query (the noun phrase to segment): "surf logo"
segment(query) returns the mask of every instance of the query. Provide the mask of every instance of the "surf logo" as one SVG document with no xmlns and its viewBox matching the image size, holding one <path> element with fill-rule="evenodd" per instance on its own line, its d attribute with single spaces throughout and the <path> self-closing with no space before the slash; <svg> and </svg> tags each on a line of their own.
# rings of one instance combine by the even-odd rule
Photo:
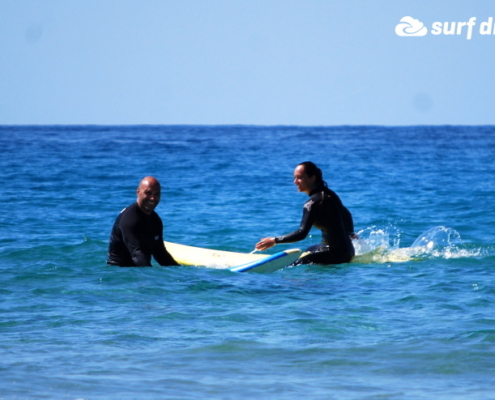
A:
<svg viewBox="0 0 495 400">
<path fill-rule="evenodd" d="M 433 22 L 429 31 L 423 22 L 405 15 L 395 27 L 395 33 L 399 36 L 405 37 L 409 36 L 416 37 L 426 36 L 429 32 L 433 35 L 460 36 L 465 36 L 467 40 L 471 40 L 476 31 L 479 35 L 495 35 L 495 29 L 494 18 L 491 17 L 477 25 L 477 17 L 472 17 L 466 21 L 444 22 Z"/>
<path fill-rule="evenodd" d="M 401 19 L 399 24 L 396 26 L 395 31 L 398 36 L 425 36 L 428 32 L 426 26 L 420 21 L 409 16 L 406 16 Z"/>
</svg>

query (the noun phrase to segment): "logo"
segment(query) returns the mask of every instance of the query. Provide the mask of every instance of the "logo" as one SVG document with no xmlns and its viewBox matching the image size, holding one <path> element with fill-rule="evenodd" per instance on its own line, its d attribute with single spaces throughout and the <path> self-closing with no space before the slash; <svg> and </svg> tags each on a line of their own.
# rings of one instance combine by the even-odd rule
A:
<svg viewBox="0 0 495 400">
<path fill-rule="evenodd" d="M 472 17 L 465 21 L 441 22 L 433 22 L 429 31 L 423 22 L 410 16 L 404 16 L 395 27 L 395 32 L 398 36 L 405 37 L 418 37 L 425 36 L 429 33 L 436 36 L 440 35 L 451 36 L 465 36 L 467 40 L 472 40 L 473 34 L 477 31 L 479 35 L 495 35 L 495 29 L 494 18 L 491 17 L 479 24 L 476 30 L 474 29 L 477 25 L 477 17 Z"/>
<path fill-rule="evenodd" d="M 310 211 L 312 206 L 314 203 L 314 201 L 312 200 L 308 200 L 308 202 L 303 205 L 305 206 L 303 206 L 306 210 Z"/>
<path fill-rule="evenodd" d="M 406 16 L 401 19 L 399 24 L 396 26 L 395 31 L 398 36 L 424 36 L 429 32 L 422 22 L 409 16 Z"/>
</svg>

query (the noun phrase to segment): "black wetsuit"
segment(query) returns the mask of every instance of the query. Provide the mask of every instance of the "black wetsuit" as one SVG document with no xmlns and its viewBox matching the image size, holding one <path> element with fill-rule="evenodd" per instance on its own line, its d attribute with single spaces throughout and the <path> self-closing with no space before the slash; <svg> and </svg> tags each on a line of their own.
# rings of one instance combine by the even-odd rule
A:
<svg viewBox="0 0 495 400">
<path fill-rule="evenodd" d="M 350 262 L 355 253 L 350 236 L 354 230 L 352 215 L 342 203 L 340 199 L 336 193 L 324 186 L 321 185 L 314 188 L 310 193 L 310 198 L 305 204 L 303 210 L 303 215 L 299 229 L 286 235 L 280 236 L 275 238 L 276 243 L 290 243 L 302 240 L 307 236 L 312 226 L 314 226 L 322 231 L 322 243 L 314 246 L 309 247 L 306 251 L 310 253 L 296 261 L 296 264 L 337 264 Z"/>
<path fill-rule="evenodd" d="M 136 266 L 152 266 L 151 261 L 151 255 L 161 265 L 179 265 L 168 252 L 165 247 L 163 239 L 163 224 L 161 219 L 154 210 L 150 215 L 143 212 L 135 202 L 134 204 L 126 208 L 120 213 L 115 222 L 112 229 L 108 253 L 108 264 L 125 267 Z"/>
</svg>

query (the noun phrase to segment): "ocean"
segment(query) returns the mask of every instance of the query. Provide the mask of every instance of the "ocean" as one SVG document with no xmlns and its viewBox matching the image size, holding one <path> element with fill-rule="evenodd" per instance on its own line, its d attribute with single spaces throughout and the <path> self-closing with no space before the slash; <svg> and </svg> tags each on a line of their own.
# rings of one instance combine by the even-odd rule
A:
<svg viewBox="0 0 495 400">
<path fill-rule="evenodd" d="M 345 126 L 325 127 L 279 126 L 142 126 L 0 126 L 0 270 L 0 399 L 337 399 L 495 399 L 495 126 Z M 135 201 L 137 185 L 142 177 L 153 174 L 162 184 L 162 201 L 156 210 L 163 219 L 165 240 L 190 245 L 249 253 L 261 237 L 285 234 L 298 228 L 306 195 L 295 190 L 292 173 L 297 163 L 310 160 L 323 170 L 324 178 L 353 214 L 360 252 L 376 251 L 376 257 L 338 266 L 300 265 L 268 274 L 233 273 L 227 270 L 189 267 L 118 268 L 105 265 L 110 230 L 118 212 Z M 303 242 L 275 246 L 266 253 L 297 247 L 303 249 L 321 240 L 315 229 Z M 387 257 L 397 251 L 407 255 L 404 260 Z"/>
</svg>

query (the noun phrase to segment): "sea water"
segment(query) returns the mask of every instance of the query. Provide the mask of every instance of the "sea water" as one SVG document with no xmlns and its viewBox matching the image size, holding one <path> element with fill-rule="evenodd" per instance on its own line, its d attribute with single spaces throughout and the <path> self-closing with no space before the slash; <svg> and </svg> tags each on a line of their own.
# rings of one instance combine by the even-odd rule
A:
<svg viewBox="0 0 495 400">
<path fill-rule="evenodd" d="M 362 399 L 495 399 L 495 126 L 331 127 L 266 126 L 2 126 L 0 132 L 0 399 Z M 134 202 L 140 178 L 151 174 L 162 182 L 162 199 L 157 211 L 164 220 L 166 241 L 249 253 L 261 237 L 285 234 L 298 228 L 306 195 L 296 191 L 292 176 L 295 165 L 309 159 L 322 168 L 325 180 L 353 213 L 360 254 L 375 251 L 368 259 L 340 266 L 301 265 L 266 274 L 242 274 L 200 267 L 117 268 L 105 265 L 110 229 L 120 210 Z M 304 248 L 320 241 L 320 233 L 315 229 L 303 242 L 276 246 L 267 253 L 293 247 Z M 407 257 L 389 258 L 398 251 Z"/>
</svg>

